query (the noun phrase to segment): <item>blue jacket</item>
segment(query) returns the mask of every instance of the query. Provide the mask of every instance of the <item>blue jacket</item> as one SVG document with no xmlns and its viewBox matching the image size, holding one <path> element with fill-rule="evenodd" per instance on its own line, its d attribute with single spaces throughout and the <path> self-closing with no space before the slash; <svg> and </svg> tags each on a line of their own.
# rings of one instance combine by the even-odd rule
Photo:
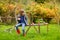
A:
<svg viewBox="0 0 60 40">
<path fill-rule="evenodd" d="M 27 20 L 26 16 L 20 16 L 19 18 L 21 19 L 17 21 L 19 22 L 17 23 L 25 23 L 26 26 L 27 24 Z"/>
</svg>

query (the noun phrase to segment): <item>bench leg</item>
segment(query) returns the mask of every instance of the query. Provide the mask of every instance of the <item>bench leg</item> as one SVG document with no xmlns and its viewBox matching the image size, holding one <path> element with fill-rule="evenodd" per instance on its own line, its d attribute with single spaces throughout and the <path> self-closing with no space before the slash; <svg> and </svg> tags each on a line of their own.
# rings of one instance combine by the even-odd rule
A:
<svg viewBox="0 0 60 40">
<path fill-rule="evenodd" d="M 34 25 L 34 28 L 37 32 L 37 29 Z"/>
<path fill-rule="evenodd" d="M 30 25 L 29 27 L 26 31 L 26 35 L 27 33 L 31 27 Z"/>
<path fill-rule="evenodd" d="M 40 34 L 40 24 L 38 27 L 38 31 Z"/>
<path fill-rule="evenodd" d="M 47 33 L 48 35 L 49 28 L 48 27 L 48 23 L 47 25 Z"/>
</svg>

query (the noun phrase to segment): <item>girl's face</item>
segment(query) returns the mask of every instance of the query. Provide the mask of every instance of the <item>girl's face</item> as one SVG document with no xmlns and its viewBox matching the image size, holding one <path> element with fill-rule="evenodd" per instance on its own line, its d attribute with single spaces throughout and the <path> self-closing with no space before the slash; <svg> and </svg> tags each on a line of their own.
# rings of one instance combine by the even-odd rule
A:
<svg viewBox="0 0 60 40">
<path fill-rule="evenodd" d="M 20 15 L 23 16 L 24 15 L 24 11 L 20 11 Z"/>
</svg>

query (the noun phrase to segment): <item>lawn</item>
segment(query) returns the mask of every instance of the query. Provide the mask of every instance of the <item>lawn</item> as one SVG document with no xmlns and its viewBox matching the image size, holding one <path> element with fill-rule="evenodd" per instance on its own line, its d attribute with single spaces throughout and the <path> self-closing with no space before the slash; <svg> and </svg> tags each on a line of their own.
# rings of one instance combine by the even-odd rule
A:
<svg viewBox="0 0 60 40">
<path fill-rule="evenodd" d="M 13 27 L 13 25 L 0 25 L 0 40 L 60 40 L 60 29 L 59 31 L 60 27 L 59 25 L 59 28 L 57 24 L 49 24 L 49 29 L 48 34 L 46 30 L 48 28 L 45 26 L 41 26 L 41 33 L 36 32 L 34 28 L 35 27 L 31 27 L 29 31 L 28 32 L 24 38 L 22 35 L 22 32 L 21 27 L 19 27 L 21 31 L 21 34 L 19 36 L 14 29 L 13 31 L 12 29 L 12 33 L 6 32 L 3 31 L 7 28 Z M 27 29 L 29 27 L 24 27 Z M 36 27 L 37 29 L 37 26 Z"/>
</svg>

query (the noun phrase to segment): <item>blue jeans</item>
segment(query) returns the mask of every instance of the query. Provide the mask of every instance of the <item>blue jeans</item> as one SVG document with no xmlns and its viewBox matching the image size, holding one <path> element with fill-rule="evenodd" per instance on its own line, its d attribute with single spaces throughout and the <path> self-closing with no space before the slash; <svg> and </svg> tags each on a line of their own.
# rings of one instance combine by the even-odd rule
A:
<svg viewBox="0 0 60 40">
<path fill-rule="evenodd" d="M 15 26 L 17 31 L 18 29 L 18 28 L 21 24 L 22 26 L 22 30 L 26 29 L 25 28 L 25 23 L 19 23 Z"/>
</svg>

